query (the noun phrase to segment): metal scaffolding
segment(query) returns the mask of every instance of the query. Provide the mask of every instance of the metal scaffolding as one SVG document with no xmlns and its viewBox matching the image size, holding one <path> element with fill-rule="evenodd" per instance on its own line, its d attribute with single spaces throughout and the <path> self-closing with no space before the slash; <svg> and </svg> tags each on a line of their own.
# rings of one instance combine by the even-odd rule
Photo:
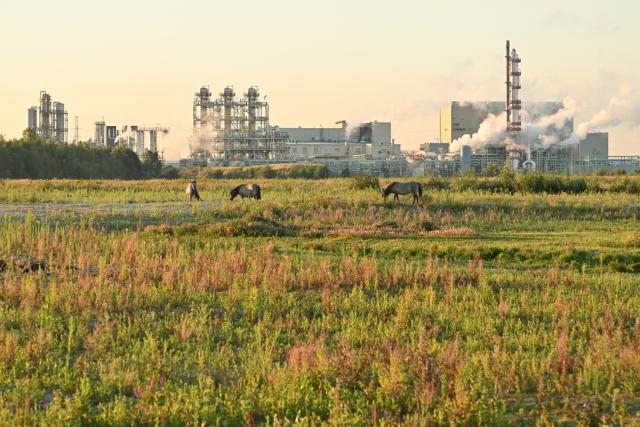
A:
<svg viewBox="0 0 640 427">
<path fill-rule="evenodd" d="M 265 101 L 261 101 L 257 87 L 250 87 L 242 98 L 236 98 L 232 87 L 226 87 L 217 99 L 212 99 L 210 89 L 204 85 L 195 95 L 193 106 L 193 125 L 194 135 L 190 146 L 192 158 L 197 159 L 226 160 L 272 160 L 287 159 L 289 150 L 286 144 L 288 136 L 276 127 L 269 124 L 269 104 Z"/>
<path fill-rule="evenodd" d="M 36 113 L 36 107 L 29 108 L 28 113 L 28 124 L 29 128 L 36 131 L 39 136 L 46 140 L 51 140 L 63 143 L 67 143 L 68 133 L 68 114 L 62 102 L 52 102 L 51 96 L 46 91 L 40 91 L 40 104 Z"/>
</svg>

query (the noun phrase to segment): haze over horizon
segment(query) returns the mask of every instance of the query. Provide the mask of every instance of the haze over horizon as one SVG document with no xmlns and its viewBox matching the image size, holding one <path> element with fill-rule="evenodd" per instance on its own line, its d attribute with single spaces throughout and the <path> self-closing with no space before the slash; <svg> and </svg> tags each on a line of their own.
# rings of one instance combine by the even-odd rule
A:
<svg viewBox="0 0 640 427">
<path fill-rule="evenodd" d="M 103 118 L 110 124 L 159 124 L 172 128 L 165 145 L 165 158 L 175 159 L 188 154 L 193 95 L 201 85 L 209 85 L 214 94 L 231 84 L 239 95 L 255 84 L 270 103 L 271 123 L 285 127 L 333 125 L 335 121 L 391 121 L 393 138 L 405 149 L 416 149 L 420 143 L 439 138 L 439 108 L 453 100 L 502 100 L 504 96 L 504 40 L 509 39 L 522 57 L 523 101 L 561 101 L 569 95 L 584 107 L 575 122 L 587 120 L 617 96 L 640 100 L 640 57 L 636 47 L 640 39 L 640 30 L 636 22 L 640 5 L 629 0 L 588 6 L 579 1 L 522 3 L 514 11 L 512 2 L 494 1 L 453 6 L 414 1 L 376 2 L 330 0 L 316 6 L 294 1 L 219 3 L 192 1 L 162 5 L 150 1 L 128 2 L 117 0 L 100 7 L 80 1 L 36 2 L 3 5 L 2 45 L 3 77 L 0 81 L 0 134 L 10 138 L 19 136 L 26 127 L 28 106 L 37 105 L 39 91 L 46 90 L 56 100 L 64 102 L 69 114 L 69 140 L 73 139 L 73 117 L 79 116 L 81 140 L 93 137 L 95 121 Z M 610 154 L 640 154 L 637 127 L 625 123 L 610 130 Z"/>
</svg>

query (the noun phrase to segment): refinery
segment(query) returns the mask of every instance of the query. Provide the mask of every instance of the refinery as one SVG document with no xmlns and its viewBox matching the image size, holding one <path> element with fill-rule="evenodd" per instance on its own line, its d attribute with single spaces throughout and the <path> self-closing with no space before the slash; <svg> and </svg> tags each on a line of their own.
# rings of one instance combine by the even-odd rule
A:
<svg viewBox="0 0 640 427">
<path fill-rule="evenodd" d="M 119 128 L 115 125 L 107 125 L 103 119 L 94 123 L 94 137 L 83 142 L 96 148 L 116 148 L 121 147 L 129 149 L 134 152 L 141 158 L 146 151 L 156 153 L 162 158 L 164 141 L 165 136 L 169 133 L 169 128 L 161 126 L 124 125 Z M 52 101 L 51 95 L 44 91 L 40 91 L 40 105 L 29 107 L 27 111 L 27 128 L 44 140 L 60 143 L 68 143 L 68 115 L 64 103 L 57 101 Z M 74 136 L 72 143 L 80 143 L 78 118 L 76 115 Z"/>
<path fill-rule="evenodd" d="M 44 91 L 40 91 L 39 106 L 33 106 L 28 109 L 28 129 L 34 132 L 45 140 L 50 140 L 66 144 L 68 136 L 68 114 L 63 103 L 58 101 L 52 101 L 51 95 Z"/>
<path fill-rule="evenodd" d="M 440 110 L 440 135 L 436 140 L 423 143 L 418 151 L 405 151 L 393 140 L 391 122 L 373 120 L 362 123 L 351 123 L 338 119 L 332 127 L 277 126 L 270 122 L 270 105 L 257 86 L 251 86 L 238 95 L 233 86 L 224 86 L 216 96 L 207 84 L 196 90 L 192 105 L 192 132 L 188 142 L 189 156 L 176 162 L 175 166 L 230 166 L 303 162 L 324 164 L 333 175 L 360 173 L 387 176 L 418 176 L 429 175 L 450 176 L 468 173 L 483 174 L 489 167 L 507 167 L 516 172 L 529 172 L 533 171 L 568 174 L 591 174 L 600 170 L 633 172 L 640 169 L 640 156 L 609 156 L 609 133 L 575 129 L 572 109 L 565 101 L 531 102 L 522 99 L 522 58 L 507 40 L 505 54 L 505 91 L 503 100 L 485 101 L 451 101 Z M 94 123 L 94 134 L 85 143 L 98 148 L 128 148 L 141 157 L 147 152 L 155 152 L 163 159 L 164 140 L 170 129 L 162 126 L 116 125 L 108 124 L 102 119 Z M 45 140 L 68 143 L 68 114 L 62 102 L 52 102 L 50 94 L 42 91 L 39 106 L 28 108 L 28 128 Z M 77 115 L 73 143 L 79 143 Z"/>
</svg>

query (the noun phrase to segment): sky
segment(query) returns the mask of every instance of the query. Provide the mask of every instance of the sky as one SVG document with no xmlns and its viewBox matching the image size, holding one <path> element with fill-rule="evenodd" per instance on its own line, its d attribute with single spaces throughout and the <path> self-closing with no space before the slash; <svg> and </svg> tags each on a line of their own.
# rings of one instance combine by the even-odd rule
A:
<svg viewBox="0 0 640 427">
<path fill-rule="evenodd" d="M 527 101 L 560 101 L 569 95 L 584 107 L 575 121 L 586 120 L 618 95 L 640 100 L 640 26 L 640 2 L 625 0 L 592 3 L 581 0 L 515 2 L 489 0 L 448 2 L 352 0 L 312 2 L 283 0 L 231 2 L 184 0 L 180 2 L 123 1 L 97 2 L 66 0 L 32 2 L 2 2 L 0 9 L 0 133 L 7 138 L 18 137 L 26 126 L 27 107 L 38 104 L 39 91 L 46 90 L 56 100 L 64 102 L 69 113 L 70 141 L 74 133 L 74 117 L 78 115 L 80 139 L 92 138 L 95 120 L 104 119 L 109 124 L 164 125 L 172 130 L 164 141 L 165 158 L 176 159 L 188 154 L 194 93 L 205 84 L 216 94 L 229 84 L 239 93 L 256 84 L 270 105 L 271 123 L 283 127 L 306 126 L 333 126 L 336 121 L 391 121 L 393 138 L 405 149 L 417 149 L 420 143 L 439 138 L 439 109 L 452 100 L 502 100 L 504 96 L 504 42 L 509 39 L 522 58 L 522 100 Z M 624 123 L 610 130 L 610 154 L 640 154 L 639 128 Z"/>
</svg>

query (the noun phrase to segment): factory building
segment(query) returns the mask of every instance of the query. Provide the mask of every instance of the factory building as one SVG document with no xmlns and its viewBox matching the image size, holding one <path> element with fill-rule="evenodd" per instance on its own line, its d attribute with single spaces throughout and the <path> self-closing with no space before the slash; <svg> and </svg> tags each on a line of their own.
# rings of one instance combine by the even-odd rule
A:
<svg viewBox="0 0 640 427">
<path fill-rule="evenodd" d="M 574 149 L 577 150 L 577 158 L 582 161 L 599 160 L 608 159 L 609 155 L 609 142 L 608 133 L 604 132 L 595 132 L 587 134 L 586 138 L 579 143 Z"/>
<path fill-rule="evenodd" d="M 280 128 L 288 137 L 287 147 L 288 145 L 291 160 L 310 160 L 320 158 L 328 158 L 345 159 L 352 158 L 366 160 L 390 160 L 401 155 L 400 146 L 391 139 L 391 123 L 377 121 L 359 124 L 348 130 L 346 122 L 342 121 L 335 124 L 342 124 L 341 128 Z"/>
<path fill-rule="evenodd" d="M 343 143 L 346 139 L 346 126 L 332 128 L 316 127 L 308 128 L 298 127 L 292 128 L 280 127 L 280 131 L 287 134 L 290 141 L 298 143 L 313 143 L 317 142 L 336 143 Z"/>
<path fill-rule="evenodd" d="M 66 143 L 68 136 L 68 114 L 63 103 L 61 102 L 52 101 L 51 95 L 44 91 L 40 91 L 40 102 L 39 107 L 31 106 L 27 111 L 27 127 L 45 140 Z"/>
<path fill-rule="evenodd" d="M 96 121 L 95 124 L 95 135 L 94 144 L 99 147 L 105 147 L 105 127 L 106 125 L 104 121 Z"/>
</svg>

